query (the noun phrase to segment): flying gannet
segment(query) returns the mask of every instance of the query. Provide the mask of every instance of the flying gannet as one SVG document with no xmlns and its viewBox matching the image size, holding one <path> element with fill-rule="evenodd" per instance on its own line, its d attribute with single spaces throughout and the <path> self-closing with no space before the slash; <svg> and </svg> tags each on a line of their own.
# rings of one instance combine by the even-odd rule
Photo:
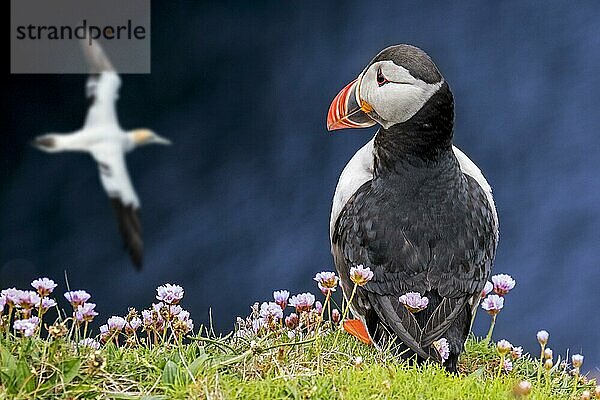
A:
<svg viewBox="0 0 600 400">
<path fill-rule="evenodd" d="M 137 268 L 141 268 L 143 251 L 142 230 L 138 213 L 140 206 L 140 202 L 130 179 L 125 160 L 125 154 L 142 145 L 151 144 L 169 145 L 171 142 L 148 129 L 123 130 L 118 121 L 115 105 L 121 83 L 121 79 L 97 41 L 91 45 L 83 44 L 84 53 L 91 70 L 86 87 L 86 94 L 89 103 L 89 107 L 83 128 L 75 132 L 63 134 L 51 133 L 36 137 L 32 144 L 40 150 L 50 153 L 69 151 L 89 153 L 97 163 L 102 185 L 111 200 L 117 215 L 119 229 L 132 261 Z"/>
</svg>

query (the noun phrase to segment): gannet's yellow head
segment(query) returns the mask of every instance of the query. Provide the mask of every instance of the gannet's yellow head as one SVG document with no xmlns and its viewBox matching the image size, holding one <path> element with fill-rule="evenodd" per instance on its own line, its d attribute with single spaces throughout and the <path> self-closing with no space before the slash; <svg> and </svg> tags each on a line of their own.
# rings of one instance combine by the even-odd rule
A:
<svg viewBox="0 0 600 400">
<path fill-rule="evenodd" d="M 156 144 L 169 145 L 173 143 L 169 140 L 160 136 L 151 130 L 144 128 L 136 129 L 129 132 L 132 142 L 135 146 L 139 146 L 149 144 Z"/>
</svg>

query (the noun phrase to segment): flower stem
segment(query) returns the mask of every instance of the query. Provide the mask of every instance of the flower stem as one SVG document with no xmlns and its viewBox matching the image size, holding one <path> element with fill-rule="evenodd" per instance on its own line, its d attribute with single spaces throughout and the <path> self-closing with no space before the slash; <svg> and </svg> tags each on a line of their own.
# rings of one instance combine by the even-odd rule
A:
<svg viewBox="0 0 600 400">
<path fill-rule="evenodd" d="M 493 331 L 495 326 L 497 314 L 496 314 L 492 316 L 491 324 L 485 339 L 488 342 L 490 342 L 492 338 Z"/>
<path fill-rule="evenodd" d="M 498 370 L 496 379 L 499 379 L 501 375 L 504 365 L 505 358 L 505 354 L 501 354 L 500 357 L 500 361 Z"/>
<path fill-rule="evenodd" d="M 331 292 L 332 291 L 328 291 L 326 296 L 325 303 L 322 308 L 321 313 L 321 320 L 325 319 L 323 318 L 325 313 L 326 308 L 328 305 L 330 300 Z"/>
<path fill-rule="evenodd" d="M 40 304 L 37 311 L 39 320 L 39 325 L 40 326 L 36 327 L 36 333 L 39 338 L 41 334 L 41 328 L 43 325 L 43 319 L 44 311 L 42 306 L 42 302 L 43 298 L 40 298 Z"/>
<path fill-rule="evenodd" d="M 345 306 L 344 311 L 340 320 L 340 322 L 343 327 L 343 323 L 349 310 L 349 307 L 352 301 L 357 289 L 358 285 L 355 283 L 350 297 L 347 302 Z M 336 345 L 340 334 L 340 331 L 343 329 L 338 329 L 333 343 L 333 347 L 334 349 Z"/>
<path fill-rule="evenodd" d="M 8 310 L 8 314 L 6 330 L 8 332 L 10 331 L 11 321 L 12 316 L 14 307 L 12 306 L 14 305 L 10 304 Z"/>
<path fill-rule="evenodd" d="M 573 387 L 572 398 L 576 398 L 576 394 L 578 386 L 579 377 L 580 371 L 579 367 L 575 367 L 577 368 L 574 368 L 574 375 L 573 380 L 574 382 Z"/>
<path fill-rule="evenodd" d="M 544 344 L 540 344 L 541 348 L 540 359 L 540 364 L 538 369 L 537 378 L 538 384 L 542 383 L 541 382 L 541 379 L 542 369 L 544 369 L 544 356 L 545 346 Z"/>
<path fill-rule="evenodd" d="M 358 285 L 355 283 L 349 299 L 346 304 L 344 311 L 342 315 L 341 319 L 342 323 L 345 319 L 349 310 L 350 305 L 356 292 Z"/>
</svg>

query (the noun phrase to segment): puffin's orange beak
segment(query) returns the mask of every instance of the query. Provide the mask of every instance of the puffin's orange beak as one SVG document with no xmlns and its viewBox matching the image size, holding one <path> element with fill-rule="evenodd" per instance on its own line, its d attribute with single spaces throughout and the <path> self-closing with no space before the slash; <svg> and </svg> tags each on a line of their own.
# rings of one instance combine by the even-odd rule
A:
<svg viewBox="0 0 600 400">
<path fill-rule="evenodd" d="M 358 90 L 360 86 L 361 76 L 350 83 L 339 92 L 332 102 L 329 109 L 327 119 L 327 127 L 329 131 L 347 128 L 361 128 L 373 126 L 377 123 L 366 114 L 374 110 L 367 102 L 363 101 L 359 98 Z"/>
</svg>

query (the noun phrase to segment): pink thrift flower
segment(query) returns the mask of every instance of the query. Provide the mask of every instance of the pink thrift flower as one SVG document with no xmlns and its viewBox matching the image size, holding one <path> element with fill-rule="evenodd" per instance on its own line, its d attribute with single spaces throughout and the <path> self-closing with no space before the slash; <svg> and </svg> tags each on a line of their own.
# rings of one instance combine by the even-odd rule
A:
<svg viewBox="0 0 600 400">
<path fill-rule="evenodd" d="M 509 372 L 513 370 L 513 366 L 512 361 L 508 359 L 504 359 L 503 365 L 503 369 L 505 372 Z"/>
<path fill-rule="evenodd" d="M 126 332 L 134 333 L 143 323 L 142 320 L 138 317 L 134 317 L 129 321 L 127 322 L 125 328 Z"/>
<path fill-rule="evenodd" d="M 45 278 L 38 278 L 31 282 L 31 286 L 36 289 L 38 294 L 43 297 L 49 296 L 57 286 L 54 281 L 48 278 L 44 277 Z"/>
<path fill-rule="evenodd" d="M 423 310 L 428 306 L 429 300 L 427 297 L 422 297 L 420 293 L 416 292 L 410 292 L 400 296 L 399 301 L 412 313 L 416 313 Z"/>
<path fill-rule="evenodd" d="M 190 313 L 186 310 L 180 310 L 182 311 L 177 314 L 177 318 L 182 321 L 186 320 L 190 318 Z"/>
<path fill-rule="evenodd" d="M 265 325 L 265 320 L 261 318 L 256 319 L 252 320 L 252 329 L 254 333 L 258 333 Z"/>
<path fill-rule="evenodd" d="M 331 316 L 333 323 L 337 324 L 338 323 L 340 322 L 341 318 L 341 314 L 339 310 L 337 309 L 333 309 L 331 312 Z"/>
<path fill-rule="evenodd" d="M 85 291 L 83 290 L 74 290 L 76 291 L 71 291 L 64 293 L 64 297 L 70 302 L 73 307 L 73 308 L 77 308 L 78 306 L 82 305 L 90 299 L 91 295 Z"/>
<path fill-rule="evenodd" d="M 504 298 L 497 295 L 490 295 L 482 301 L 482 308 L 486 311 L 491 315 L 495 315 L 500 312 L 504 305 Z"/>
<path fill-rule="evenodd" d="M 193 331 L 194 327 L 194 324 L 192 319 L 188 319 L 184 321 L 186 325 L 186 328 L 185 333 L 189 333 L 189 332 Z"/>
<path fill-rule="evenodd" d="M 6 297 L 4 295 L 0 295 L 0 314 L 1 316 L 3 312 L 7 302 Z"/>
<path fill-rule="evenodd" d="M 336 287 L 338 283 L 338 278 L 334 272 L 330 272 L 326 271 L 327 272 L 323 272 L 317 273 L 313 279 L 318 283 L 319 288 L 324 295 L 336 291 Z"/>
<path fill-rule="evenodd" d="M 176 317 L 178 320 L 185 323 L 185 328 L 184 333 L 187 333 L 193 330 L 194 326 L 193 321 L 190 317 L 190 313 L 188 311 L 182 310 Z M 282 312 L 279 306 L 275 306 Z M 272 303 L 270 304 L 274 304 L 276 303 Z"/>
<path fill-rule="evenodd" d="M 116 331 L 120 331 L 124 328 L 126 324 L 126 320 L 123 318 L 119 316 L 111 316 L 107 321 L 107 325 L 109 330 L 114 332 Z"/>
<path fill-rule="evenodd" d="M 274 302 L 263 302 L 260 307 L 260 317 L 264 319 L 268 322 L 276 322 L 283 318 L 283 311 L 280 305 Z"/>
<path fill-rule="evenodd" d="M 56 306 L 57 304 L 55 300 L 47 297 L 42 297 L 40 301 L 35 305 L 35 308 L 41 308 L 43 312 L 45 312 L 51 308 Z"/>
<path fill-rule="evenodd" d="M 28 337 L 32 336 L 35 332 L 37 328 L 40 321 L 39 318 L 34 316 L 27 319 L 23 319 L 14 321 L 13 326 L 15 330 L 22 332 L 23 336 Z"/>
<path fill-rule="evenodd" d="M 14 307 L 18 301 L 19 297 L 21 291 L 15 288 L 8 288 L 10 289 L 5 289 L 0 292 L 0 296 L 4 297 L 5 304 L 9 306 L 10 307 Z"/>
<path fill-rule="evenodd" d="M 157 294 L 156 299 L 170 305 L 176 304 L 183 298 L 184 294 L 184 290 L 181 286 L 169 284 L 167 283 L 157 288 Z"/>
<path fill-rule="evenodd" d="M 152 310 L 146 310 L 155 328 L 160 329 L 162 328 L 164 321 L 164 320 L 161 314 L 161 310 L 166 306 L 161 302 L 157 303 L 159 304 L 152 304 Z M 143 317 L 145 315 L 143 311 L 142 313 Z"/>
<path fill-rule="evenodd" d="M 286 326 L 290 329 L 295 329 L 299 324 L 299 318 L 297 314 L 296 313 L 292 313 L 287 317 L 285 318 L 285 322 Z"/>
<path fill-rule="evenodd" d="M 84 348 L 88 348 L 94 350 L 98 350 L 100 347 L 100 343 L 94 339 L 90 338 L 86 338 L 79 341 L 78 346 Z"/>
<path fill-rule="evenodd" d="M 321 302 L 320 301 L 316 301 L 314 305 L 314 307 L 315 311 L 319 314 L 321 314 L 323 310 L 323 306 Z"/>
<path fill-rule="evenodd" d="M 33 308 L 36 304 L 38 304 L 40 300 L 40 296 L 36 292 L 32 291 L 19 291 L 18 298 L 16 304 L 19 307 L 25 309 L 29 309 Z"/>
<path fill-rule="evenodd" d="M 289 301 L 289 304 L 294 307 L 295 307 L 297 312 L 309 311 L 312 307 L 315 301 L 315 296 L 308 292 L 293 296 Z"/>
<path fill-rule="evenodd" d="M 177 319 L 179 319 L 181 321 L 185 321 L 185 320 L 190 318 L 190 312 L 185 310 L 180 310 L 182 311 L 177 314 Z"/>
<path fill-rule="evenodd" d="M 164 306 L 165 308 L 165 304 L 161 302 L 157 303 L 153 303 L 152 306 L 153 310 L 158 313 L 160 314 L 160 313 Z"/>
<path fill-rule="evenodd" d="M 511 358 L 514 360 L 516 360 L 522 357 L 523 352 L 523 348 L 521 346 L 517 347 L 514 347 L 513 345 L 513 347 L 510 354 L 511 354 Z"/>
<path fill-rule="evenodd" d="M 494 288 L 494 286 L 492 282 L 488 281 L 486 281 L 485 285 L 481 293 L 481 297 L 482 299 L 486 297 Z"/>
<path fill-rule="evenodd" d="M 172 305 L 168 307 L 169 313 L 173 316 L 177 315 L 184 310 L 182 308 L 180 305 Z"/>
<path fill-rule="evenodd" d="M 276 304 L 278 304 L 284 310 L 287 306 L 288 301 L 290 294 L 290 292 L 286 290 L 281 290 L 277 291 L 274 291 L 273 294 L 274 299 Z"/>
<path fill-rule="evenodd" d="M 75 313 L 74 311 L 74 316 L 77 321 L 82 322 L 91 322 L 98 314 L 95 310 L 96 304 L 92 303 L 85 303 L 77 307 Z"/>
<path fill-rule="evenodd" d="M 433 343 L 434 346 L 437 351 L 438 352 L 443 363 L 447 360 L 450 354 L 450 349 L 449 344 L 446 338 L 441 338 Z"/>
<path fill-rule="evenodd" d="M 355 284 L 359 286 L 363 286 L 367 283 L 373 278 L 374 274 L 369 267 L 365 267 L 362 265 L 355 267 L 351 267 L 350 272 L 350 278 Z"/>
<path fill-rule="evenodd" d="M 184 310 L 181 311 L 181 312 L 177 314 L 177 318 L 182 321 L 186 320 L 190 318 L 190 314 L 188 311 Z"/>
<path fill-rule="evenodd" d="M 111 333 L 107 324 L 106 324 L 99 326 L 100 334 L 100 340 L 104 343 L 107 341 L 111 334 Z"/>
<path fill-rule="evenodd" d="M 141 312 L 142 316 L 142 320 L 145 327 L 147 327 L 151 326 L 154 322 L 152 314 L 152 311 L 148 310 L 144 310 Z"/>
<path fill-rule="evenodd" d="M 514 279 L 510 275 L 504 274 L 498 274 L 491 277 L 494 288 L 494 292 L 499 295 L 502 296 L 506 295 L 509 291 L 513 289 L 516 283 Z"/>
</svg>

